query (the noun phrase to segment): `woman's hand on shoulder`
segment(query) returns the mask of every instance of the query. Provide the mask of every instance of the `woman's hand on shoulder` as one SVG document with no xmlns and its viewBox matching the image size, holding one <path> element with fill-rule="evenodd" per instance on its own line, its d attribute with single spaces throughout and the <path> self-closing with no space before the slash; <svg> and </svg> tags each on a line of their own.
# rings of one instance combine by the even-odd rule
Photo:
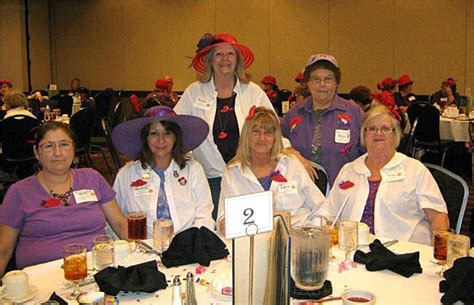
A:
<svg viewBox="0 0 474 305">
<path fill-rule="evenodd" d="M 313 182 L 319 178 L 316 171 L 311 164 L 311 162 L 302 156 L 301 153 L 293 148 L 290 148 L 289 150 L 300 162 L 308 173 L 308 174 Z"/>
</svg>

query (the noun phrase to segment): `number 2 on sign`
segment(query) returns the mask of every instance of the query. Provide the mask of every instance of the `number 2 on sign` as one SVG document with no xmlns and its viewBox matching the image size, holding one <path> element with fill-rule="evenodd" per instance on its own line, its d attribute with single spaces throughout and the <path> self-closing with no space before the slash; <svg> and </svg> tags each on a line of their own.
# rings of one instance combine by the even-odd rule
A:
<svg viewBox="0 0 474 305">
<path fill-rule="evenodd" d="M 252 219 L 251 219 L 254 214 L 254 210 L 250 208 L 246 208 L 243 212 L 244 216 L 248 216 L 247 217 L 244 222 L 244 225 L 250 225 L 255 224 L 255 221 Z"/>
</svg>

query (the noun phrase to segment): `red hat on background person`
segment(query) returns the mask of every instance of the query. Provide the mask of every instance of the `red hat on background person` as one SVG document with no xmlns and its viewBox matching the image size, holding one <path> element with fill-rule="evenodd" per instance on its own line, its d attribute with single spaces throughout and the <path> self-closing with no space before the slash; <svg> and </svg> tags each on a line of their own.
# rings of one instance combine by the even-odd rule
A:
<svg viewBox="0 0 474 305">
<path fill-rule="evenodd" d="M 272 85 L 276 85 L 277 84 L 276 79 L 276 78 L 270 75 L 268 75 L 264 77 L 261 81 L 261 83 L 266 84 Z"/>
<path fill-rule="evenodd" d="M 155 89 L 158 90 L 164 90 L 168 92 L 170 88 L 170 83 L 165 79 L 157 79 L 155 83 Z"/>
<path fill-rule="evenodd" d="M 167 75 L 167 76 L 164 77 L 164 81 L 165 79 L 169 84 L 170 82 L 170 84 L 174 82 L 173 78 L 172 77 Z"/>
<path fill-rule="evenodd" d="M 377 83 L 377 87 L 378 89 L 383 91 L 384 90 L 388 90 L 389 88 L 393 88 L 397 85 L 397 81 L 395 81 L 392 77 L 388 77 L 381 81 L 382 82 Z"/>
<path fill-rule="evenodd" d="M 242 61 L 244 68 L 248 68 L 252 64 L 254 60 L 254 55 L 251 49 L 244 45 L 237 42 L 236 38 L 230 34 L 222 33 L 213 35 L 209 33 L 207 33 L 200 39 L 197 45 L 196 53 L 193 59 L 191 64 L 196 71 L 202 73 L 206 71 L 205 63 L 204 62 L 206 54 L 214 47 L 221 44 L 229 44 L 236 48 L 239 51 L 242 58 Z"/>
<path fill-rule="evenodd" d="M 12 81 L 4 79 L 2 80 L 0 80 L 0 86 L 4 85 L 2 84 L 7 84 L 10 88 L 13 87 L 12 82 Z"/>
<path fill-rule="evenodd" d="M 384 91 L 381 93 L 372 93 L 371 95 L 372 99 L 376 101 L 375 103 L 378 103 L 383 105 L 387 107 L 391 113 L 393 117 L 399 121 L 401 121 L 401 118 L 399 113 L 398 112 L 398 108 L 396 105 L 393 95 L 388 91 Z"/>
<path fill-rule="evenodd" d="M 405 85 L 413 83 L 414 82 L 410 79 L 409 75 L 405 74 L 404 74 L 399 77 L 398 82 L 397 82 L 399 87 Z"/>
<path fill-rule="evenodd" d="M 302 72 L 299 72 L 298 74 L 297 72 L 294 78 L 295 82 L 299 83 L 304 80 L 304 76 Z"/>
</svg>

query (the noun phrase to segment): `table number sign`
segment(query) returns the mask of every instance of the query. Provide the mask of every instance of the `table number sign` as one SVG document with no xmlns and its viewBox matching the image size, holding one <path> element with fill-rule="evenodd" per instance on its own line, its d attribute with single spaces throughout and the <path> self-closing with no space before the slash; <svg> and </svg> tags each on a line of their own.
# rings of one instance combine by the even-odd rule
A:
<svg viewBox="0 0 474 305">
<path fill-rule="evenodd" d="M 272 192 L 269 191 L 259 193 L 227 198 L 225 200 L 225 216 L 226 238 L 228 239 L 253 235 L 264 232 L 271 231 L 273 228 L 273 209 Z"/>
</svg>

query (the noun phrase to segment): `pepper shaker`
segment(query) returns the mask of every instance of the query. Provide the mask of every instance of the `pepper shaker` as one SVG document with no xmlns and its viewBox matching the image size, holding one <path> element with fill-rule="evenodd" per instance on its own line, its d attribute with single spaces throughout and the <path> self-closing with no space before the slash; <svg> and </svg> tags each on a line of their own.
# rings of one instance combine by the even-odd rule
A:
<svg viewBox="0 0 474 305">
<path fill-rule="evenodd" d="M 185 305 L 197 305 L 197 303 L 195 294 L 194 277 L 192 273 L 193 272 L 188 272 L 186 278 L 186 292 Z"/>
</svg>

